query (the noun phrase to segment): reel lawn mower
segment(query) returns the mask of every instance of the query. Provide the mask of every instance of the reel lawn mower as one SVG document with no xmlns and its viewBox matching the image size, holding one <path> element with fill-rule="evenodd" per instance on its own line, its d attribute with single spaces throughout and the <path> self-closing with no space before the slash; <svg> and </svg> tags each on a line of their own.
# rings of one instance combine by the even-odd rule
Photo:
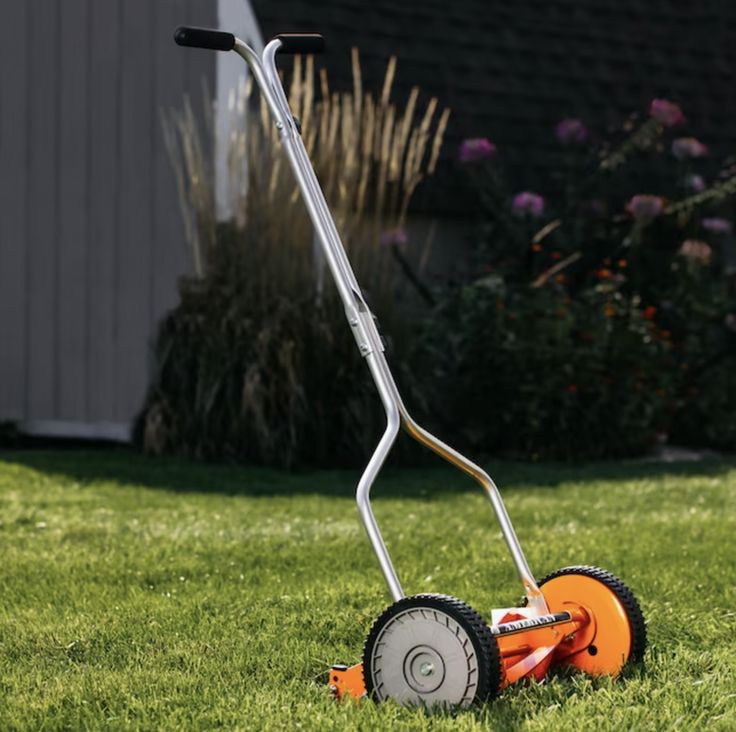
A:
<svg viewBox="0 0 736 732">
<path fill-rule="evenodd" d="M 262 57 L 231 33 L 183 26 L 174 32 L 177 45 L 234 52 L 244 58 L 270 110 L 343 303 L 348 322 L 380 396 L 387 418 L 387 427 L 359 481 L 356 494 L 358 510 L 394 603 L 377 618 L 366 639 L 361 664 L 331 667 L 329 686 L 338 698 L 363 696 L 415 706 L 460 708 L 495 697 L 501 689 L 525 677 L 541 680 L 552 666 L 569 666 L 595 676 L 617 675 L 628 661 L 642 659 L 646 644 L 645 620 L 633 592 L 609 572 L 590 566 L 570 566 L 552 573 L 537 582 L 530 570 L 496 485 L 485 471 L 418 425 L 407 411 L 385 357 L 383 344 L 373 315 L 362 294 L 302 141 L 298 121 L 293 117 L 277 71 L 276 58 L 278 53 L 313 54 L 324 51 L 324 39 L 318 34 L 281 34 L 266 44 Z M 455 598 L 439 594 L 405 596 L 369 503 L 371 487 L 402 426 L 412 437 L 478 482 L 490 501 L 527 598 L 522 607 L 492 609 L 490 626 L 473 608 Z"/>
</svg>

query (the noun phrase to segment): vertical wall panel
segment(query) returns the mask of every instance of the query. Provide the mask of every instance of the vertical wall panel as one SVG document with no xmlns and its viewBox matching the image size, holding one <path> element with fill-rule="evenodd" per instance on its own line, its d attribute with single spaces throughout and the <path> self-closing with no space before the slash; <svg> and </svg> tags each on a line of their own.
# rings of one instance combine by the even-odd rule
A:
<svg viewBox="0 0 736 732">
<path fill-rule="evenodd" d="M 164 144 L 162 126 L 162 115 L 169 114 L 170 108 L 179 106 L 187 89 L 185 82 L 188 49 L 179 48 L 172 42 L 173 29 L 188 21 L 187 0 L 172 0 L 168 3 L 156 3 L 155 28 L 154 128 L 153 133 L 155 151 L 153 162 L 154 225 L 152 258 L 153 270 L 151 300 L 154 334 L 159 316 L 174 307 L 177 301 L 176 279 L 172 274 L 186 271 L 190 268 L 191 259 L 179 213 L 179 205 L 174 187 L 171 161 Z"/>
<path fill-rule="evenodd" d="M 145 344 L 150 314 L 152 199 L 151 163 L 153 150 L 152 130 L 155 111 L 152 107 L 153 11 L 155 4 L 144 0 L 125 0 L 122 4 L 122 38 L 120 120 L 120 157 L 119 242 L 117 254 L 118 277 L 117 328 L 117 361 L 122 365 L 117 374 L 117 400 L 115 412 L 116 419 L 129 419 L 136 405 L 134 401 L 145 389 L 147 378 L 147 362 Z"/>
<path fill-rule="evenodd" d="M 161 316 L 177 303 L 176 278 L 191 269 L 191 256 L 184 238 L 175 184 L 161 129 L 161 108 L 181 106 L 185 92 L 201 110 L 203 81 L 212 93 L 215 88 L 215 54 L 176 48 L 171 35 L 178 24 L 217 25 L 218 0 L 10 0 L 2 3 L 2 23 L 7 32 L 0 47 L 0 420 L 19 420 L 28 431 L 55 435 L 122 436 L 141 406 L 150 373 L 150 346 Z"/>
<path fill-rule="evenodd" d="M 60 112 L 59 223 L 58 304 L 59 390 L 58 417 L 63 420 L 85 421 L 86 417 L 86 386 L 87 380 L 86 319 L 88 300 L 87 255 L 87 156 L 88 6 L 87 0 L 63 0 L 60 22 L 60 37 L 64 44 L 60 67 Z"/>
<path fill-rule="evenodd" d="M 114 411 L 116 362 L 115 314 L 116 286 L 115 254 L 118 241 L 117 199 L 119 190 L 119 112 L 121 39 L 120 34 L 121 0 L 94 1 L 90 3 L 91 30 L 89 40 L 90 56 L 88 109 L 89 129 L 88 145 L 89 195 L 88 221 L 89 243 L 87 254 L 89 298 L 90 306 L 87 311 L 88 375 L 88 418 L 92 421 L 112 420 Z"/>
<path fill-rule="evenodd" d="M 27 344 L 26 419 L 51 419 L 56 414 L 58 361 L 56 345 L 56 311 L 58 300 L 56 270 L 58 251 L 58 187 L 60 150 L 58 142 L 60 90 L 59 79 L 60 55 L 59 25 L 60 17 L 59 0 L 28 0 L 29 24 L 35 36 L 44 38 L 44 54 L 32 53 L 29 57 L 29 114 L 27 131 L 29 136 L 27 234 L 25 244 L 28 254 L 27 296 L 28 301 Z"/>
<path fill-rule="evenodd" d="M 27 142 L 27 68 L 28 50 L 26 43 L 28 35 L 26 3 L 6 4 L 3 21 L 4 32 L 0 50 L 0 199 L 3 203 L 0 218 L 0 419 L 19 418 L 24 412 L 26 336 L 26 250 Z"/>
</svg>

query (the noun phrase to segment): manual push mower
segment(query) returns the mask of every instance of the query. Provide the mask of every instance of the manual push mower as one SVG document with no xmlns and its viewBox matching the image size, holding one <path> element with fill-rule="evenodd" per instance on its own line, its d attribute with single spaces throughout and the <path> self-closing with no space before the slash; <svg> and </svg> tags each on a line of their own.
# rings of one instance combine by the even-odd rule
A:
<svg viewBox="0 0 736 732">
<path fill-rule="evenodd" d="M 178 45 L 235 52 L 247 62 L 272 115 L 344 306 L 347 320 L 374 381 L 386 413 L 387 426 L 356 488 L 359 513 L 394 603 L 379 616 L 367 636 L 361 664 L 331 667 L 330 688 L 338 698 L 366 696 L 411 705 L 459 708 L 494 697 L 501 689 L 525 677 L 541 680 L 552 666 L 569 666 L 594 675 L 617 675 L 628 661 L 642 658 L 646 643 L 645 623 L 638 602 L 630 590 L 608 571 L 588 566 L 573 566 L 555 571 L 537 582 L 532 575 L 495 483 L 481 468 L 419 426 L 408 413 L 388 365 L 376 322 L 361 292 L 299 133 L 299 122 L 292 116 L 276 66 L 277 53 L 315 54 L 323 51 L 324 39 L 318 34 L 281 34 L 269 42 L 261 56 L 229 32 L 182 27 L 174 33 Z M 492 610 L 490 627 L 476 611 L 458 599 L 437 593 L 405 596 L 370 506 L 370 489 L 401 427 L 418 441 L 476 480 L 487 494 L 525 592 L 524 606 Z"/>
</svg>

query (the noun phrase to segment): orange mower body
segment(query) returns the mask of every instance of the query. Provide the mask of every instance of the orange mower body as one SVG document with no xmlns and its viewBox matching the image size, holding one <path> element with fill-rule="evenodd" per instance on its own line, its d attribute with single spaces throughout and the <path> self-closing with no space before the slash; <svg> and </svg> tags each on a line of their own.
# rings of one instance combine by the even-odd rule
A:
<svg viewBox="0 0 736 732">
<path fill-rule="evenodd" d="M 527 607 L 492 610 L 492 617 L 500 620 L 489 629 L 497 644 L 501 668 L 499 691 L 524 678 L 542 681 L 552 667 L 568 666 L 593 676 L 617 676 L 629 659 L 641 657 L 646 639 L 642 618 L 632 611 L 632 594 L 610 574 L 592 567 L 573 567 L 556 573 L 540 583 L 550 614 L 537 616 Z M 367 696 L 363 662 L 349 666 L 333 666 L 330 672 L 330 689 L 339 701 L 346 698 L 361 699 Z"/>
</svg>

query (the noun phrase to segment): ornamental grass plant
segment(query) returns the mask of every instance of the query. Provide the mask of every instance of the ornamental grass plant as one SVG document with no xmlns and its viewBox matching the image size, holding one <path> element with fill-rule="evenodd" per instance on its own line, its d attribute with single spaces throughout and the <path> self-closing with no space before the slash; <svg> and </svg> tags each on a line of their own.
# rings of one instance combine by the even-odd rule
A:
<svg viewBox="0 0 736 732">
<path fill-rule="evenodd" d="M 313 233 L 313 229 L 264 101 L 255 97 L 250 81 L 231 93 L 227 142 L 229 207 L 232 217 L 220 222 L 216 213 L 215 126 L 208 106 L 201 122 L 189 101 L 164 116 L 164 130 L 178 185 L 195 274 L 180 283 L 181 303 L 162 323 L 155 347 L 155 374 L 137 430 L 139 441 L 148 453 L 175 453 L 210 459 L 240 459 L 283 466 L 343 462 L 368 453 L 384 419 L 372 390 L 363 388 L 366 374 Z M 422 180 L 434 172 L 449 114 L 434 98 L 420 105 L 420 91 L 414 86 L 404 104 L 396 104 L 391 97 L 397 59 L 389 60 L 382 88 L 375 93 L 363 88 L 358 52 L 353 52 L 353 91 L 332 91 L 325 70 L 316 71 L 311 57 L 296 57 L 286 85 L 292 111 L 300 121 L 302 138 L 314 164 L 364 294 L 389 337 L 400 330 L 398 270 L 387 242 L 401 239 L 411 197 Z"/>
</svg>

